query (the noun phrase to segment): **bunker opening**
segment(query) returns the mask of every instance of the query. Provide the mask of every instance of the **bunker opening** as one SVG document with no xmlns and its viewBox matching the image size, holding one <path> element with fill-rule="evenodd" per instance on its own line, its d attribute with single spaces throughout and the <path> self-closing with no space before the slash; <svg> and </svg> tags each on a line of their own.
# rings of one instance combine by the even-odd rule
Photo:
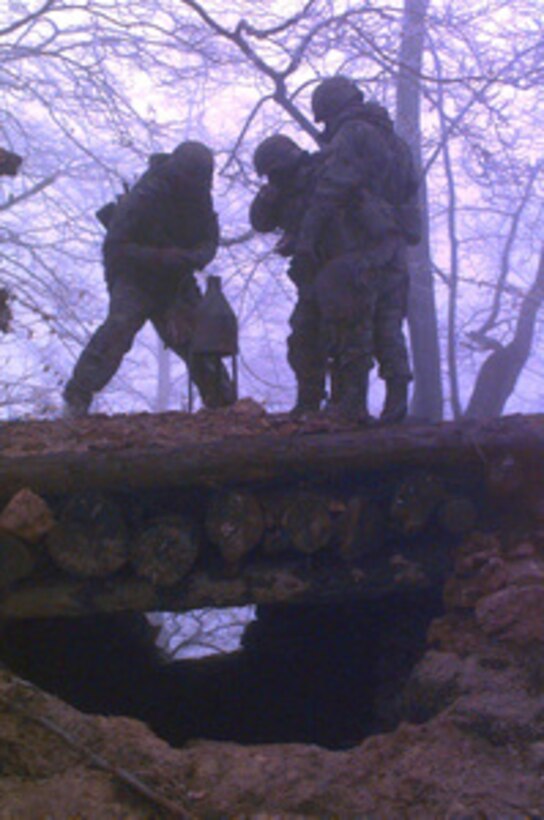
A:
<svg viewBox="0 0 544 820">
<path fill-rule="evenodd" d="M 243 634 L 239 650 L 174 661 L 168 660 L 154 642 L 156 631 L 143 614 L 106 615 L 73 619 L 59 618 L 9 622 L 3 626 L 0 642 L 0 658 L 11 670 L 86 713 L 129 716 L 143 721 L 160 737 L 177 747 L 192 739 L 231 741 L 243 744 L 272 743 L 310 743 L 333 749 L 349 748 L 370 735 L 393 730 L 403 716 L 403 688 L 413 667 L 424 652 L 427 629 L 432 619 L 442 611 L 440 589 L 416 594 L 396 594 L 381 600 L 324 605 L 261 606 Z"/>
</svg>

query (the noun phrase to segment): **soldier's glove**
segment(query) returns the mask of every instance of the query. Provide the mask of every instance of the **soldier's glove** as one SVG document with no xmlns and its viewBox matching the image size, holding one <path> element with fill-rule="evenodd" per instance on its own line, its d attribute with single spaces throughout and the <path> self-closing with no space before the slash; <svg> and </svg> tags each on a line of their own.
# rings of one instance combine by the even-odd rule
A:
<svg viewBox="0 0 544 820">
<path fill-rule="evenodd" d="M 281 192 L 277 185 L 271 182 L 269 182 L 261 186 L 258 193 L 259 200 L 261 203 L 271 207 L 276 205 L 281 196 Z"/>
<path fill-rule="evenodd" d="M 295 252 L 296 247 L 295 238 L 292 234 L 286 233 L 279 239 L 274 248 L 275 252 L 284 257 L 288 257 L 292 256 Z"/>
</svg>

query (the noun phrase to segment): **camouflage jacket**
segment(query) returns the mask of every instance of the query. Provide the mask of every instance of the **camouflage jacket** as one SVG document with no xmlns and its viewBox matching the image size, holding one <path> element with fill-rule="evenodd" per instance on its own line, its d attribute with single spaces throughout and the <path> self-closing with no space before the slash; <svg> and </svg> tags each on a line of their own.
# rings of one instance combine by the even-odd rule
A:
<svg viewBox="0 0 544 820">
<path fill-rule="evenodd" d="M 342 221 L 344 252 L 360 251 L 373 258 L 376 264 L 384 264 L 398 241 L 419 242 L 419 212 L 415 198 L 418 184 L 409 147 L 394 131 L 388 119 L 372 121 L 361 104 L 354 108 L 343 113 L 324 134 L 328 144 L 323 153 L 323 160 L 316 178 L 313 196 L 300 230 L 298 249 L 301 253 L 313 252 L 334 219 Z"/>
<path fill-rule="evenodd" d="M 249 215 L 252 227 L 261 234 L 280 230 L 282 235 L 276 246 L 277 252 L 284 256 L 293 256 L 304 217 L 311 204 L 317 176 L 323 160 L 323 151 L 312 153 L 303 152 L 297 167 L 282 185 L 270 183 L 263 185 L 251 203 Z M 329 229 L 319 242 L 319 256 L 322 261 L 332 258 L 335 254 L 335 232 L 329 224 Z"/>
<path fill-rule="evenodd" d="M 203 269 L 216 255 L 219 239 L 218 219 L 214 209 L 210 190 L 194 184 L 181 185 L 168 172 L 168 166 L 166 162 L 157 168 L 151 168 L 143 175 L 129 192 L 122 196 L 111 215 L 103 248 L 107 280 L 111 281 L 119 271 L 152 274 L 164 268 L 164 250 L 176 248 L 190 252 L 190 263 L 187 269 Z"/>
<path fill-rule="evenodd" d="M 288 234 L 296 234 L 299 228 L 310 198 L 314 183 L 314 178 L 316 167 L 316 155 L 311 155 L 307 152 L 302 152 L 298 165 L 284 183 L 279 185 L 269 182 L 261 187 L 251 204 L 249 214 L 250 222 L 255 231 L 262 233 L 267 233 L 278 229 Z"/>
</svg>

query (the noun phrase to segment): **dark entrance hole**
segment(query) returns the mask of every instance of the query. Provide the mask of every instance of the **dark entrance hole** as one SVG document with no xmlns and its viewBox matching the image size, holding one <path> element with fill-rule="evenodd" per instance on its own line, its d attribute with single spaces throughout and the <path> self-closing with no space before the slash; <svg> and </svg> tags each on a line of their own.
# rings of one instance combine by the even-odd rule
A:
<svg viewBox="0 0 544 820">
<path fill-rule="evenodd" d="M 247 628 L 241 649 L 235 653 L 166 663 L 154 646 L 153 631 L 143 615 L 119 615 L 67 620 L 61 619 L 4 623 L 0 640 L 0 658 L 10 669 L 83 711 L 104 715 L 127 715 L 145 721 L 156 734 L 176 746 L 190 739 L 201 738 L 248 743 L 296 742 L 318 744 L 332 749 L 353 746 L 369 735 L 393 730 L 402 716 L 402 690 L 412 668 L 424 652 L 427 629 L 432 619 L 441 614 L 441 590 L 413 595 L 399 595 L 373 602 L 311 606 L 259 606 L 256 619 Z"/>
</svg>

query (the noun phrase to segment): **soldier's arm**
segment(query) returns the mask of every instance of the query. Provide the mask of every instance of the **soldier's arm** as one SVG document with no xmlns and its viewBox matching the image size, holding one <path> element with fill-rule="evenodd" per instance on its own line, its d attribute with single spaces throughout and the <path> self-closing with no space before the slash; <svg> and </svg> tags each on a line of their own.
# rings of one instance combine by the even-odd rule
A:
<svg viewBox="0 0 544 820">
<path fill-rule="evenodd" d="M 155 205 L 152 198 L 137 192 L 119 202 L 112 215 L 107 230 L 104 246 L 104 257 L 111 262 L 121 262 L 137 269 L 154 270 L 189 267 L 187 260 L 182 257 L 183 251 L 160 243 L 155 236 L 152 242 L 149 233 L 149 226 L 155 223 Z"/>
<path fill-rule="evenodd" d="M 194 268 L 198 270 L 204 269 L 214 258 L 217 252 L 219 241 L 219 225 L 216 212 L 212 212 L 207 219 L 203 235 L 200 241 L 188 250 L 182 251 L 188 263 Z"/>
<path fill-rule="evenodd" d="M 268 233 L 273 231 L 279 227 L 280 211 L 280 192 L 277 187 L 269 183 L 262 186 L 250 205 L 249 215 L 250 223 L 253 229 L 260 233 Z"/>
</svg>

